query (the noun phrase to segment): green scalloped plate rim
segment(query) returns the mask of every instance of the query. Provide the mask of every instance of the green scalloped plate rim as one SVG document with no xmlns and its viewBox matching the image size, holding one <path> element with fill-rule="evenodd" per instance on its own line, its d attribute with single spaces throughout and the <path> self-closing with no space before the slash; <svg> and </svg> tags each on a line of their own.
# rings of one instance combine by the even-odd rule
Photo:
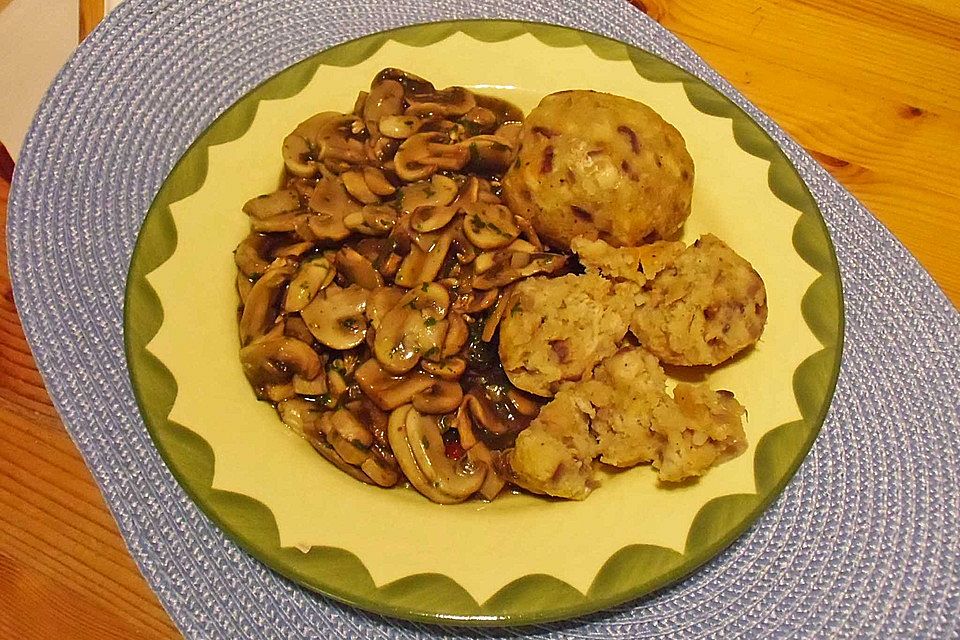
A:
<svg viewBox="0 0 960 640">
<path fill-rule="evenodd" d="M 332 47 L 295 64 L 266 80 L 221 114 L 185 152 L 159 190 L 142 225 L 133 254 L 125 292 L 124 325 L 125 348 L 134 392 L 148 430 L 167 466 L 194 502 L 239 546 L 278 573 L 313 590 L 364 610 L 421 622 L 469 625 L 524 625 L 577 617 L 644 596 L 684 577 L 715 556 L 742 534 L 780 493 L 810 449 L 825 419 L 839 374 L 843 335 L 843 305 L 839 268 L 830 237 L 812 194 L 778 145 L 746 113 L 718 91 L 678 66 L 630 45 L 598 35 L 561 26 L 505 20 L 464 20 L 413 25 L 373 34 Z M 459 31 L 483 42 L 501 42 L 528 33 L 550 47 L 586 46 L 601 59 L 630 60 L 640 75 L 653 82 L 681 83 L 691 104 L 705 114 L 731 119 L 736 142 L 744 151 L 770 162 L 767 183 L 776 197 L 802 213 L 793 230 L 793 245 L 800 256 L 820 274 L 804 294 L 801 307 L 803 318 L 824 348 L 805 359 L 793 374 L 793 388 L 803 419 L 777 426 L 759 441 L 754 458 L 757 494 L 733 494 L 714 499 L 700 509 L 691 527 L 684 553 L 653 545 L 632 545 L 619 550 L 602 567 L 585 595 L 561 580 L 542 574 L 524 576 L 507 585 L 481 604 L 448 576 L 418 573 L 377 588 L 361 561 L 348 550 L 317 546 L 306 553 L 281 546 L 274 518 L 265 505 L 245 495 L 212 489 L 214 455 L 208 444 L 191 430 L 168 419 L 178 389 L 175 380 L 162 363 L 145 349 L 163 322 L 163 309 L 146 276 L 173 255 L 178 235 L 170 213 L 170 204 L 191 195 L 203 184 L 207 170 L 207 148 L 236 139 L 246 132 L 261 100 L 289 97 L 302 90 L 321 64 L 350 67 L 369 57 L 390 39 L 409 46 L 429 46 Z"/>
</svg>

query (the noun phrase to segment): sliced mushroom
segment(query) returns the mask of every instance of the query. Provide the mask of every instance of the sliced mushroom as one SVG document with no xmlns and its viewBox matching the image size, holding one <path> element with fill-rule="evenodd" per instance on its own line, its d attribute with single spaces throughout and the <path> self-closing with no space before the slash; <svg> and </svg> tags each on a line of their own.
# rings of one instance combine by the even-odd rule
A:
<svg viewBox="0 0 960 640">
<path fill-rule="evenodd" d="M 479 248 L 487 250 L 506 246 L 513 242 L 519 235 L 520 231 L 515 222 L 513 213 L 504 205 L 479 202 L 477 203 L 464 205 L 466 217 L 464 224 L 464 231 L 468 239 Z"/>
<path fill-rule="evenodd" d="M 363 176 L 368 188 L 375 194 L 379 196 L 388 196 L 394 193 L 396 189 L 381 170 L 375 167 L 369 166 L 363 167 Z"/>
<path fill-rule="evenodd" d="M 234 253 L 234 257 L 235 263 L 240 271 L 247 277 L 252 277 L 259 276 L 269 268 L 269 261 L 263 257 L 262 253 L 265 243 L 262 234 L 250 233 L 241 242 L 237 247 Z"/>
<path fill-rule="evenodd" d="M 272 217 L 279 214 L 299 210 L 302 206 L 299 195 L 294 189 L 282 189 L 269 194 L 260 195 L 248 201 L 243 207 L 243 212 L 254 218 L 262 219 Z"/>
<path fill-rule="evenodd" d="M 315 378 L 322 370 L 322 363 L 316 352 L 307 343 L 288 337 L 281 336 L 257 339 L 240 350 L 240 360 L 245 374 L 260 399 L 268 397 L 270 388 L 278 385 L 289 386 L 294 373 L 307 378 Z"/>
<path fill-rule="evenodd" d="M 310 380 L 299 375 L 294 375 L 292 381 L 295 392 L 300 395 L 307 396 L 320 396 L 326 393 L 328 389 L 326 375 L 322 372 Z"/>
<path fill-rule="evenodd" d="M 463 265 L 469 264 L 475 260 L 478 255 L 477 249 L 467 238 L 463 229 L 463 218 L 461 218 L 454 223 L 455 231 L 453 235 L 453 241 L 452 245 L 457 262 Z"/>
<path fill-rule="evenodd" d="M 441 504 L 451 504 L 463 501 L 479 489 L 486 472 L 486 466 L 474 466 L 465 458 L 457 464 L 445 457 L 442 438 L 435 420 L 421 416 L 416 410 L 409 406 L 404 406 L 392 411 L 388 426 L 388 433 L 391 447 L 403 472 L 414 487 L 428 499 Z"/>
<path fill-rule="evenodd" d="M 378 126 L 380 133 L 391 138 L 402 140 L 408 138 L 418 132 L 424 121 L 414 115 L 401 115 L 403 114 L 384 117 L 379 121 Z"/>
<path fill-rule="evenodd" d="M 342 395 L 347 391 L 348 385 L 344 371 L 336 367 L 331 367 L 327 372 L 329 404 L 332 408 L 338 405 Z"/>
<path fill-rule="evenodd" d="M 341 178 L 344 184 L 346 191 L 356 200 L 364 204 L 374 204 L 379 202 L 379 197 L 371 190 L 366 181 L 363 173 L 359 170 L 350 170 L 341 174 Z"/>
<path fill-rule="evenodd" d="M 447 323 L 444 319 L 448 312 L 450 300 L 449 294 L 443 286 L 431 282 L 415 287 L 402 297 L 396 306 L 386 314 L 374 340 L 374 354 L 383 367 L 394 374 L 402 374 L 414 368 L 421 358 L 440 353 L 446 333 Z"/>
<path fill-rule="evenodd" d="M 414 288 L 423 283 L 435 280 L 443 265 L 456 233 L 456 228 L 449 226 L 443 230 L 429 234 L 422 234 L 427 238 L 415 238 L 420 242 L 412 246 L 410 251 L 404 259 L 394 279 L 395 283 L 400 286 Z M 421 248 L 420 244 L 428 244 L 428 249 Z"/>
<path fill-rule="evenodd" d="M 296 315 L 288 315 L 285 320 L 283 335 L 300 340 L 308 344 L 312 344 L 314 340 L 312 333 L 310 332 L 302 318 Z"/>
<path fill-rule="evenodd" d="M 334 267 L 325 256 L 319 255 L 302 263 L 290 283 L 287 292 L 284 304 L 284 310 L 288 312 L 296 312 L 301 310 L 314 299 L 318 292 L 329 285 L 333 280 L 336 274 Z"/>
<path fill-rule="evenodd" d="M 464 396 L 461 386 L 456 382 L 448 380 L 439 380 L 429 387 L 419 392 L 412 397 L 411 401 L 415 409 L 424 414 L 443 414 L 451 412 L 458 408 Z"/>
<path fill-rule="evenodd" d="M 482 483 L 487 471 L 486 465 L 472 465 L 465 457 L 456 463 L 445 455 L 445 448 L 436 417 L 423 415 L 414 407 L 407 412 L 404 422 L 406 439 L 418 469 L 436 491 L 450 499 L 443 503 L 458 502 L 466 499 L 478 490 Z M 401 468 L 406 472 L 402 460 L 398 458 L 401 463 Z M 393 443 L 393 429 L 391 429 L 391 446 Z"/>
<path fill-rule="evenodd" d="M 356 467 L 351 465 L 345 461 L 331 444 L 327 441 L 325 437 L 321 436 L 320 437 L 310 438 L 309 440 L 314 449 L 335 466 L 352 477 L 367 484 L 374 484 L 367 474 Z M 329 420 L 329 414 L 324 414 L 323 419 Z"/>
<path fill-rule="evenodd" d="M 383 319 L 389 311 L 393 309 L 405 295 L 406 291 L 399 288 L 386 286 L 382 286 L 371 291 L 367 301 L 366 314 L 374 330 L 378 330 Z"/>
<path fill-rule="evenodd" d="M 371 138 L 375 138 L 383 133 L 378 124 L 383 118 L 401 114 L 404 108 L 404 88 L 398 81 L 390 79 L 385 79 L 373 85 L 364 105 L 362 113 L 365 124 Z"/>
<path fill-rule="evenodd" d="M 536 231 L 528 220 L 521 216 L 515 215 L 515 221 L 520 229 L 521 233 L 532 246 L 534 246 L 537 252 L 543 252 L 545 247 L 543 243 L 540 239 Z"/>
<path fill-rule="evenodd" d="M 373 290 L 383 285 L 383 280 L 381 276 L 374 268 L 369 260 L 350 247 L 344 247 L 337 252 L 335 259 L 338 272 L 344 276 L 351 282 L 367 290 Z"/>
<path fill-rule="evenodd" d="M 435 90 L 428 92 L 408 92 L 406 98 L 409 105 L 405 113 L 416 115 L 435 115 L 447 117 L 463 116 L 476 106 L 476 100 L 473 93 L 462 87 L 449 87 L 439 91 Z"/>
<path fill-rule="evenodd" d="M 449 326 L 441 353 L 442 357 L 449 357 L 459 352 L 466 343 L 469 337 L 469 327 L 464 317 L 461 313 L 451 312 L 448 317 Z"/>
<path fill-rule="evenodd" d="M 317 214 L 308 218 L 309 227 L 315 241 L 328 241 L 339 242 L 350 236 L 350 230 L 344 223 L 345 217 L 353 213 L 362 211 L 361 205 L 350 197 L 341 179 L 333 176 L 324 176 L 318 182 L 315 190 L 309 202 L 309 208 Z"/>
<path fill-rule="evenodd" d="M 464 396 L 464 404 L 469 411 L 473 420 L 489 432 L 500 435 L 510 432 L 510 426 L 505 423 L 497 414 L 491 402 L 486 397 L 471 391 Z"/>
<path fill-rule="evenodd" d="M 513 266 L 520 267 L 530 263 L 528 257 L 523 259 L 523 264 L 513 264 L 512 255 L 508 256 L 498 256 L 501 253 L 497 251 L 486 251 L 478 255 L 473 264 L 475 274 L 482 273 L 497 265 L 498 261 L 503 262 L 509 260 Z M 500 251 L 510 251 L 525 254 L 533 254 L 537 249 L 530 243 L 519 238 Z"/>
<path fill-rule="evenodd" d="M 411 213 L 420 207 L 431 206 L 444 206 L 450 204 L 458 194 L 458 187 L 456 182 L 451 178 L 441 175 L 434 175 L 430 180 L 407 185 L 402 188 L 400 196 L 402 213 Z"/>
<path fill-rule="evenodd" d="M 448 136 L 435 132 L 417 133 L 406 139 L 400 146 L 394 156 L 394 169 L 400 178 L 409 182 L 426 179 L 439 170 L 459 170 L 465 165 L 469 158 L 468 150 L 458 145 L 450 144 Z"/>
<path fill-rule="evenodd" d="M 383 457 L 376 455 L 372 455 L 365 460 L 360 466 L 361 470 L 371 479 L 377 484 L 382 487 L 392 487 L 399 481 L 400 475 L 395 467 L 387 462 Z"/>
<path fill-rule="evenodd" d="M 497 115 L 491 110 L 485 107 L 477 105 L 463 115 L 462 121 L 471 125 L 473 130 L 480 132 L 491 131 L 497 126 L 498 120 Z"/>
<path fill-rule="evenodd" d="M 274 252 L 275 257 L 299 257 L 313 249 L 315 245 L 313 242 L 302 241 L 286 245 L 281 247 Z"/>
<path fill-rule="evenodd" d="M 460 146 L 465 146 L 468 153 L 468 161 L 465 168 L 470 171 L 492 176 L 504 174 L 510 167 L 517 155 L 517 147 L 511 144 L 507 138 L 493 135 L 481 135 L 471 137 L 461 142 Z"/>
<path fill-rule="evenodd" d="M 423 78 L 411 73 L 395 68 L 389 67 L 381 70 L 375 77 L 371 84 L 371 88 L 386 80 L 395 80 L 403 86 L 406 95 L 416 92 L 419 93 L 427 93 L 435 90 L 433 84 Z"/>
<path fill-rule="evenodd" d="M 459 357 L 445 357 L 438 361 L 434 361 L 423 359 L 420 363 L 421 368 L 429 374 L 445 380 L 458 380 L 464 373 L 466 369 L 466 363 L 464 359 Z"/>
<path fill-rule="evenodd" d="M 282 154 L 286 168 L 291 174 L 306 178 L 314 177 L 319 169 L 317 162 L 316 137 L 321 128 L 329 122 L 341 117 L 339 113 L 330 111 L 317 114 L 302 123 L 290 134 L 285 138 L 282 147 Z"/>
<path fill-rule="evenodd" d="M 294 263 L 284 259 L 280 259 L 270 266 L 253 286 L 247 296 L 239 324 L 240 342 L 242 346 L 249 344 L 252 340 L 265 334 L 275 320 L 274 302 L 296 267 Z"/>
<path fill-rule="evenodd" d="M 366 91 L 360 91 L 358 95 L 353 108 L 350 112 L 354 115 L 362 117 L 364 108 L 366 104 L 366 101 L 370 93 Z"/>
<path fill-rule="evenodd" d="M 372 400 L 361 394 L 360 398 L 349 402 L 345 404 L 345 408 L 349 410 L 365 427 L 369 429 L 377 443 L 388 448 L 388 443 L 386 433 L 388 418 L 388 414 L 377 406 Z"/>
<path fill-rule="evenodd" d="M 370 456 L 370 448 L 373 443 L 373 435 L 348 409 L 337 409 L 330 418 L 331 430 L 327 435 L 327 439 L 341 457 L 348 463 L 354 465 L 361 465 Z"/>
<path fill-rule="evenodd" d="M 521 122 L 506 122 L 497 129 L 494 135 L 497 137 L 502 139 L 515 148 L 519 147 L 518 146 L 520 136 L 523 126 Z"/>
<path fill-rule="evenodd" d="M 367 205 L 360 211 L 355 211 L 346 215 L 343 219 L 344 226 L 353 231 L 370 236 L 380 236 L 387 235 L 394 227 L 397 221 L 397 215 L 395 210 L 388 206 L 382 205 Z"/>
<path fill-rule="evenodd" d="M 419 207 L 412 212 L 410 224 L 413 230 L 419 233 L 426 233 L 436 231 L 447 225 L 454 217 L 457 213 L 457 208 L 449 205 L 445 206 L 432 206 L 428 205 Z"/>
<path fill-rule="evenodd" d="M 482 342 L 489 342 L 491 341 L 502 318 L 510 302 L 512 290 L 512 287 L 507 287 L 501 291 L 499 298 L 493 310 L 488 316 L 486 320 L 481 335 Z"/>
<path fill-rule="evenodd" d="M 319 422 L 322 412 L 316 403 L 300 398 L 289 398 L 277 403 L 277 409 L 282 421 L 292 430 L 302 437 L 306 437 L 308 433 L 316 433 L 319 429 Z"/>
<path fill-rule="evenodd" d="M 567 256 L 561 254 L 545 253 L 530 253 L 507 250 L 499 253 L 494 259 L 494 266 L 480 274 L 475 275 L 472 282 L 473 287 L 481 290 L 504 286 L 519 279 L 543 273 L 551 274 L 560 271 L 566 264 Z"/>
<path fill-rule="evenodd" d="M 261 219 L 257 218 L 251 218 L 251 231 L 259 233 L 279 233 L 296 231 L 299 225 L 301 225 L 309 219 L 310 214 L 300 211 L 279 214 L 271 217 Z"/>
<path fill-rule="evenodd" d="M 391 410 L 411 402 L 413 395 L 433 385 L 436 380 L 425 374 L 417 372 L 411 372 L 404 376 L 395 376 L 380 365 L 376 358 L 370 358 L 358 367 L 353 377 L 365 395 L 384 411 Z"/>
<path fill-rule="evenodd" d="M 528 394 L 517 389 L 511 389 L 507 391 L 507 395 L 519 414 L 529 417 L 534 417 L 540 412 L 541 405 L 537 402 Z"/>
<path fill-rule="evenodd" d="M 246 276 L 242 272 L 238 272 L 236 282 L 237 290 L 241 305 L 245 305 L 250 291 L 252 290 L 253 282 Z"/>
<path fill-rule="evenodd" d="M 494 305 L 498 298 L 499 293 L 499 289 L 491 289 L 487 290 L 468 290 L 459 292 L 453 308 L 460 313 L 469 314 L 474 314 L 479 313 L 488 309 Z"/>
<path fill-rule="evenodd" d="M 355 116 L 338 114 L 337 118 L 327 120 L 318 128 L 314 141 L 316 145 L 318 159 L 323 162 L 324 166 L 336 173 L 340 173 L 348 169 L 353 165 L 362 164 L 366 159 L 366 152 L 363 143 L 352 136 L 362 130 L 363 124 L 361 120 Z"/>
<path fill-rule="evenodd" d="M 357 346 L 363 342 L 367 326 L 364 314 L 368 292 L 360 287 L 353 285 L 345 289 L 331 286 L 324 290 L 324 295 L 319 295 L 309 304 L 301 310 L 301 315 L 311 332 L 318 341 L 334 349 L 349 349 Z"/>
<path fill-rule="evenodd" d="M 484 465 L 487 469 L 483 484 L 480 487 L 477 492 L 486 500 L 490 501 L 496 498 L 506 485 L 506 481 L 497 471 L 497 466 L 494 460 L 493 455 L 489 448 L 483 442 L 476 442 L 478 443 L 467 451 L 467 456 L 472 463 L 476 466 Z"/>
</svg>

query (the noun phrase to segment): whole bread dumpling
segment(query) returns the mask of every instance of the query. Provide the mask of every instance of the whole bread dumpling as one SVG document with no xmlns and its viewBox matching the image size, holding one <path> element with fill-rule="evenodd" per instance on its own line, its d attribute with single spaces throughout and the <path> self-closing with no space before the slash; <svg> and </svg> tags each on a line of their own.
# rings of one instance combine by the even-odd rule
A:
<svg viewBox="0 0 960 640">
<path fill-rule="evenodd" d="M 653 240 L 670 237 L 680 228 L 689 215 L 694 177 L 693 163 L 680 133 L 648 106 L 627 98 L 598 92 L 578 90 L 547 95 L 523 123 L 518 158 L 503 179 L 503 195 L 512 211 L 530 220 L 539 235 L 553 247 L 568 248 L 575 236 L 604 240 L 615 246 L 636 246 Z"/>
</svg>

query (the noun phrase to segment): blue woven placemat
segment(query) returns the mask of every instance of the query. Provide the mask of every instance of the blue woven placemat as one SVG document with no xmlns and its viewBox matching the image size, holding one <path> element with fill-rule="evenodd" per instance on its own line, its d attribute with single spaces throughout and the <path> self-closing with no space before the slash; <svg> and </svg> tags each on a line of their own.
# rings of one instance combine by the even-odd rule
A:
<svg viewBox="0 0 960 640">
<path fill-rule="evenodd" d="M 960 637 L 960 316 L 918 263 L 891 234 L 797 145 L 677 39 L 623 0 L 549 1 L 510 0 L 182 1 L 127 0 L 81 46 L 50 88 L 25 142 L 9 202 L 8 245 L 15 297 L 30 345 L 62 419 L 94 474 L 137 564 L 186 638 L 371 638 L 513 637 L 517 630 L 455 630 L 401 622 L 358 611 L 307 592 L 273 573 L 229 542 L 184 495 L 155 451 L 134 402 L 123 351 L 122 307 L 126 274 L 138 230 L 155 193 L 177 159 L 216 116 L 262 80 L 323 48 L 386 28 L 439 19 L 497 17 L 549 22 L 593 31 L 657 53 L 698 75 L 742 105 L 786 150 L 820 204 L 836 246 L 842 272 L 847 317 L 843 366 L 834 402 L 816 446 L 784 493 L 740 540 L 687 580 L 645 599 L 582 619 L 523 630 L 535 638 L 747 637 Z"/>
</svg>

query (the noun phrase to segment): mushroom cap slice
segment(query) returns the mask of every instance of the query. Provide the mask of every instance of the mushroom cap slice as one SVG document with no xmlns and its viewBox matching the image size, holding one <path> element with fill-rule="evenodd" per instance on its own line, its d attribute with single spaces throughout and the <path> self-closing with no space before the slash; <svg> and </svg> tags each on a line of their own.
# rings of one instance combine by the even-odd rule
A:
<svg viewBox="0 0 960 640">
<path fill-rule="evenodd" d="M 448 206 L 427 205 L 416 208 L 411 215 L 411 226 L 413 230 L 419 233 L 427 233 L 439 230 L 447 225 L 454 217 L 458 211 L 456 207 L 447 205 Z"/>
<path fill-rule="evenodd" d="M 476 105 L 476 99 L 472 92 L 462 87 L 454 86 L 441 90 L 408 92 L 406 96 L 409 106 L 406 111 L 407 114 L 418 115 L 428 115 L 449 117 L 454 116 L 461 116 L 472 110 Z"/>
<path fill-rule="evenodd" d="M 428 416 L 421 414 L 414 406 L 406 415 L 405 423 L 408 443 L 422 475 L 437 489 L 457 501 L 465 500 L 478 490 L 482 484 L 487 470 L 486 465 L 466 465 L 467 459 L 461 458 L 462 464 L 457 464 L 445 455 L 445 448 L 436 416 Z"/>
<path fill-rule="evenodd" d="M 239 325 L 240 341 L 242 346 L 249 344 L 252 340 L 265 334 L 274 321 L 275 315 L 273 308 L 273 304 L 280 291 L 296 268 L 293 262 L 283 259 L 279 259 L 260 277 L 247 294 Z"/>
<path fill-rule="evenodd" d="M 480 202 L 463 205 L 466 215 L 464 226 L 464 231 L 468 239 L 479 248 L 486 250 L 504 247 L 512 243 L 520 235 L 520 230 L 515 221 L 513 213 L 505 205 Z"/>
<path fill-rule="evenodd" d="M 373 290 L 383 285 L 383 278 L 375 269 L 370 261 L 355 250 L 349 247 L 345 247 L 338 251 L 335 258 L 338 271 L 350 281 L 367 290 Z"/>
<path fill-rule="evenodd" d="M 444 206 L 452 203 L 457 196 L 459 191 L 457 183 L 449 177 L 441 175 L 435 175 L 428 181 L 418 182 L 404 186 L 400 189 L 401 213 L 411 213 L 421 206 Z"/>
<path fill-rule="evenodd" d="M 295 373 L 309 379 L 316 377 L 322 369 L 321 360 L 311 346 L 299 340 L 281 335 L 277 337 L 267 337 L 254 341 L 240 350 L 240 360 L 245 374 L 259 397 L 268 397 L 267 390 L 274 385 L 288 384 Z"/>
<path fill-rule="evenodd" d="M 410 403 L 415 394 L 434 385 L 436 379 L 419 372 L 413 372 L 403 376 L 394 376 L 380 365 L 376 358 L 370 358 L 355 370 L 354 378 L 365 395 L 381 409 L 387 411 Z"/>
<path fill-rule="evenodd" d="M 419 392 L 412 397 L 412 403 L 415 409 L 424 414 L 443 414 L 451 412 L 457 409 L 463 399 L 463 391 L 459 383 L 449 380 L 439 380 L 425 390 Z"/>
<path fill-rule="evenodd" d="M 385 79 L 374 84 L 364 103 L 362 115 L 367 129 L 372 139 L 382 134 L 378 126 L 380 121 L 385 118 L 401 114 L 404 108 L 404 87 L 394 79 Z"/>
<path fill-rule="evenodd" d="M 291 281 L 288 288 L 284 304 L 285 312 L 296 312 L 301 310 L 314 299 L 318 292 L 329 285 L 334 279 L 336 272 L 328 259 L 321 255 L 304 261 Z"/>
<path fill-rule="evenodd" d="M 397 175 L 406 182 L 426 179 L 439 170 L 460 170 L 469 160 L 469 150 L 450 143 L 447 135 L 437 132 L 416 133 L 402 142 L 397 150 L 394 159 L 394 168 Z"/>
<path fill-rule="evenodd" d="M 309 178 L 315 176 L 319 169 L 317 162 L 318 158 L 315 139 L 321 128 L 329 122 L 341 117 L 341 114 L 331 111 L 319 113 L 304 121 L 285 138 L 282 147 L 282 156 L 287 170 L 292 174 L 300 177 Z"/>
<path fill-rule="evenodd" d="M 465 169 L 469 171 L 492 176 L 501 175 L 509 169 L 517 156 L 517 145 L 512 143 L 509 139 L 494 135 L 479 135 L 468 138 L 459 144 L 466 147 L 469 159 Z"/>
<path fill-rule="evenodd" d="M 257 233 L 249 233 L 240 243 L 235 250 L 234 257 L 235 263 L 242 274 L 248 277 L 259 276 L 265 272 L 270 266 L 269 260 L 264 257 L 261 253 L 266 244 L 264 236 Z"/>
<path fill-rule="evenodd" d="M 329 287 L 324 291 L 324 295 L 319 295 L 309 304 L 301 310 L 301 315 L 311 332 L 318 341 L 334 349 L 350 349 L 362 343 L 365 337 L 367 322 L 364 314 L 368 292 L 359 286 L 353 285 L 345 289 Z"/>
<path fill-rule="evenodd" d="M 261 219 L 288 212 L 299 210 L 302 206 L 299 195 L 295 189 L 283 189 L 271 193 L 258 196 L 248 201 L 243 207 L 243 212 L 252 217 Z"/>
<path fill-rule="evenodd" d="M 456 465 L 445 456 L 443 443 L 435 420 L 426 419 L 408 404 L 391 412 L 388 424 L 388 440 L 401 469 L 416 490 L 432 501 L 442 504 L 455 504 L 466 499 L 481 487 L 486 472 L 486 466 L 474 466 L 468 471 L 467 465 Z"/>
</svg>

